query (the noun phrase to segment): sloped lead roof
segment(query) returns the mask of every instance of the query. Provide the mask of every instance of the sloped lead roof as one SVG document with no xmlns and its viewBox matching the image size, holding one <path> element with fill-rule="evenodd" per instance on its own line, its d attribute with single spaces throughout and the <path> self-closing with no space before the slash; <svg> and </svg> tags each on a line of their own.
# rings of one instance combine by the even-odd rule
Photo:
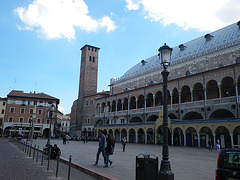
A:
<svg viewBox="0 0 240 180">
<path fill-rule="evenodd" d="M 240 21 L 238 22 L 218 30 L 214 32 L 207 34 L 198 38 L 183 44 L 185 46 L 184 50 L 182 50 L 177 46 L 173 48 L 171 64 L 176 64 L 198 57 L 208 54 L 233 46 L 240 44 Z M 144 70 L 147 73 L 154 71 L 160 68 L 160 61 L 158 55 L 155 55 L 145 60 L 145 63 L 141 63 L 141 62 L 137 64 L 127 71 L 122 77 L 122 78 L 130 76 L 134 76 L 134 74 L 138 74 L 139 73 L 144 74 Z M 205 37 L 209 37 L 209 35 L 211 36 L 210 40 Z"/>
</svg>

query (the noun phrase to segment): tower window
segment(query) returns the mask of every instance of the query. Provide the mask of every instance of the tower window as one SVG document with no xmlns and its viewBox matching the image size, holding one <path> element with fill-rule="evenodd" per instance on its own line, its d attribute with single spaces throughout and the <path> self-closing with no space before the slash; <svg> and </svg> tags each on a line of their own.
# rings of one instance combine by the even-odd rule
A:
<svg viewBox="0 0 240 180">
<path fill-rule="evenodd" d="M 10 113 L 14 113 L 15 109 L 16 108 L 12 107 L 10 109 Z"/>
<path fill-rule="evenodd" d="M 13 117 L 9 117 L 9 122 L 12 122 L 13 121 Z"/>
<path fill-rule="evenodd" d="M 38 118 L 37 121 L 37 123 L 41 123 L 41 118 Z"/>
<path fill-rule="evenodd" d="M 95 62 L 95 57 L 93 57 L 93 62 Z"/>
<path fill-rule="evenodd" d="M 39 109 L 38 111 L 38 115 L 41 115 L 42 113 L 42 109 Z"/>
<path fill-rule="evenodd" d="M 91 55 L 89 58 L 89 61 L 91 61 Z"/>
<path fill-rule="evenodd" d="M 88 47 L 88 50 L 90 50 L 90 47 Z"/>
</svg>

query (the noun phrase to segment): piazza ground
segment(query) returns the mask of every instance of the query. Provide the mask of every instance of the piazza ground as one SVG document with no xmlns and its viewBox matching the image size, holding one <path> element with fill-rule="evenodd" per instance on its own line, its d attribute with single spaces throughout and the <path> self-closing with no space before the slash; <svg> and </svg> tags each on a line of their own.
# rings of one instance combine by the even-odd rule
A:
<svg viewBox="0 0 240 180">
<path fill-rule="evenodd" d="M 68 144 L 63 145 L 62 140 L 57 140 L 53 139 L 55 140 L 51 140 L 51 144 L 57 144 L 60 148 L 62 152 L 62 157 L 69 158 L 70 154 L 72 157 L 72 161 L 77 163 L 82 164 L 101 172 L 105 173 L 123 180 L 135 180 L 136 170 L 136 156 L 143 152 L 148 152 L 155 155 L 159 158 L 159 165 L 161 160 L 162 146 L 160 145 L 152 145 L 138 144 L 128 143 L 126 146 L 126 152 L 122 152 L 122 148 L 120 143 L 116 143 L 115 153 L 110 157 L 113 161 L 113 165 L 108 168 L 103 168 L 104 165 L 102 155 L 100 155 L 99 164 L 98 166 L 93 166 L 96 157 L 96 153 L 98 146 L 98 142 L 93 142 L 91 141 L 85 144 L 81 141 L 72 141 Z M 215 178 L 215 172 L 218 154 L 215 148 L 212 152 L 209 152 L 207 148 L 202 148 L 175 146 L 171 146 L 169 147 L 171 167 L 175 177 L 175 180 L 184 180 L 188 179 L 195 180 L 211 180 Z M 47 141 L 46 139 L 39 139 L 35 141 L 34 140 L 33 145 L 36 144 L 41 146 L 39 147 L 44 147 Z"/>
</svg>

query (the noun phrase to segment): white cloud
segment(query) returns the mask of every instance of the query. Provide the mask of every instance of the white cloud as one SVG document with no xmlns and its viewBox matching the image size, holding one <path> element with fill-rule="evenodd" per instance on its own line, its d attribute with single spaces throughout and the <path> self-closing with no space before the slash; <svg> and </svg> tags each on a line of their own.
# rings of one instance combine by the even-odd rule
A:
<svg viewBox="0 0 240 180">
<path fill-rule="evenodd" d="M 181 27 L 185 29 L 194 28 L 200 31 L 212 31 L 218 29 L 236 21 L 240 20 L 240 15 L 239 11 L 240 5 L 240 0 L 203 0 L 199 1 L 189 0 L 141 0 L 141 5 L 143 6 L 143 10 L 146 14 L 145 18 L 151 21 L 158 21 L 165 25 L 176 24 Z M 134 2 L 131 0 L 126 0 L 127 4 L 126 7 L 130 10 L 135 10 L 130 8 L 129 8 Z"/>
<path fill-rule="evenodd" d="M 127 3 L 126 8 L 129 10 L 137 10 L 141 7 L 140 6 L 141 1 L 139 0 L 125 0 Z"/>
<path fill-rule="evenodd" d="M 18 7 L 15 11 L 25 26 L 24 27 L 16 26 L 20 30 L 35 30 L 46 38 L 49 39 L 66 38 L 69 40 L 75 39 L 75 27 L 82 29 L 86 31 L 95 32 L 100 28 L 106 28 L 106 32 L 112 31 L 116 29 L 115 23 L 107 16 L 105 16 L 97 21 L 88 15 L 88 7 L 83 0 L 35 0 L 26 7 Z"/>
<path fill-rule="evenodd" d="M 64 108 L 60 106 L 58 106 L 58 110 L 63 113 L 64 112 Z"/>
</svg>

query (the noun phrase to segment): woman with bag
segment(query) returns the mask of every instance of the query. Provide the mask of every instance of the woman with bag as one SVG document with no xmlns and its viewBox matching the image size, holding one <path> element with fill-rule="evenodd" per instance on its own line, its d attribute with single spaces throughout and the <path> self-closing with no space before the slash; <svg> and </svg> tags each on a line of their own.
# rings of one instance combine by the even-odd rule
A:
<svg viewBox="0 0 240 180">
<path fill-rule="evenodd" d="M 107 134 L 106 137 L 107 147 L 106 145 L 105 152 L 105 164 L 104 168 L 108 167 L 108 163 L 109 163 L 111 167 L 112 164 L 114 162 L 109 159 L 109 156 L 113 154 L 113 149 L 112 148 L 113 144 L 109 134 Z"/>
</svg>

